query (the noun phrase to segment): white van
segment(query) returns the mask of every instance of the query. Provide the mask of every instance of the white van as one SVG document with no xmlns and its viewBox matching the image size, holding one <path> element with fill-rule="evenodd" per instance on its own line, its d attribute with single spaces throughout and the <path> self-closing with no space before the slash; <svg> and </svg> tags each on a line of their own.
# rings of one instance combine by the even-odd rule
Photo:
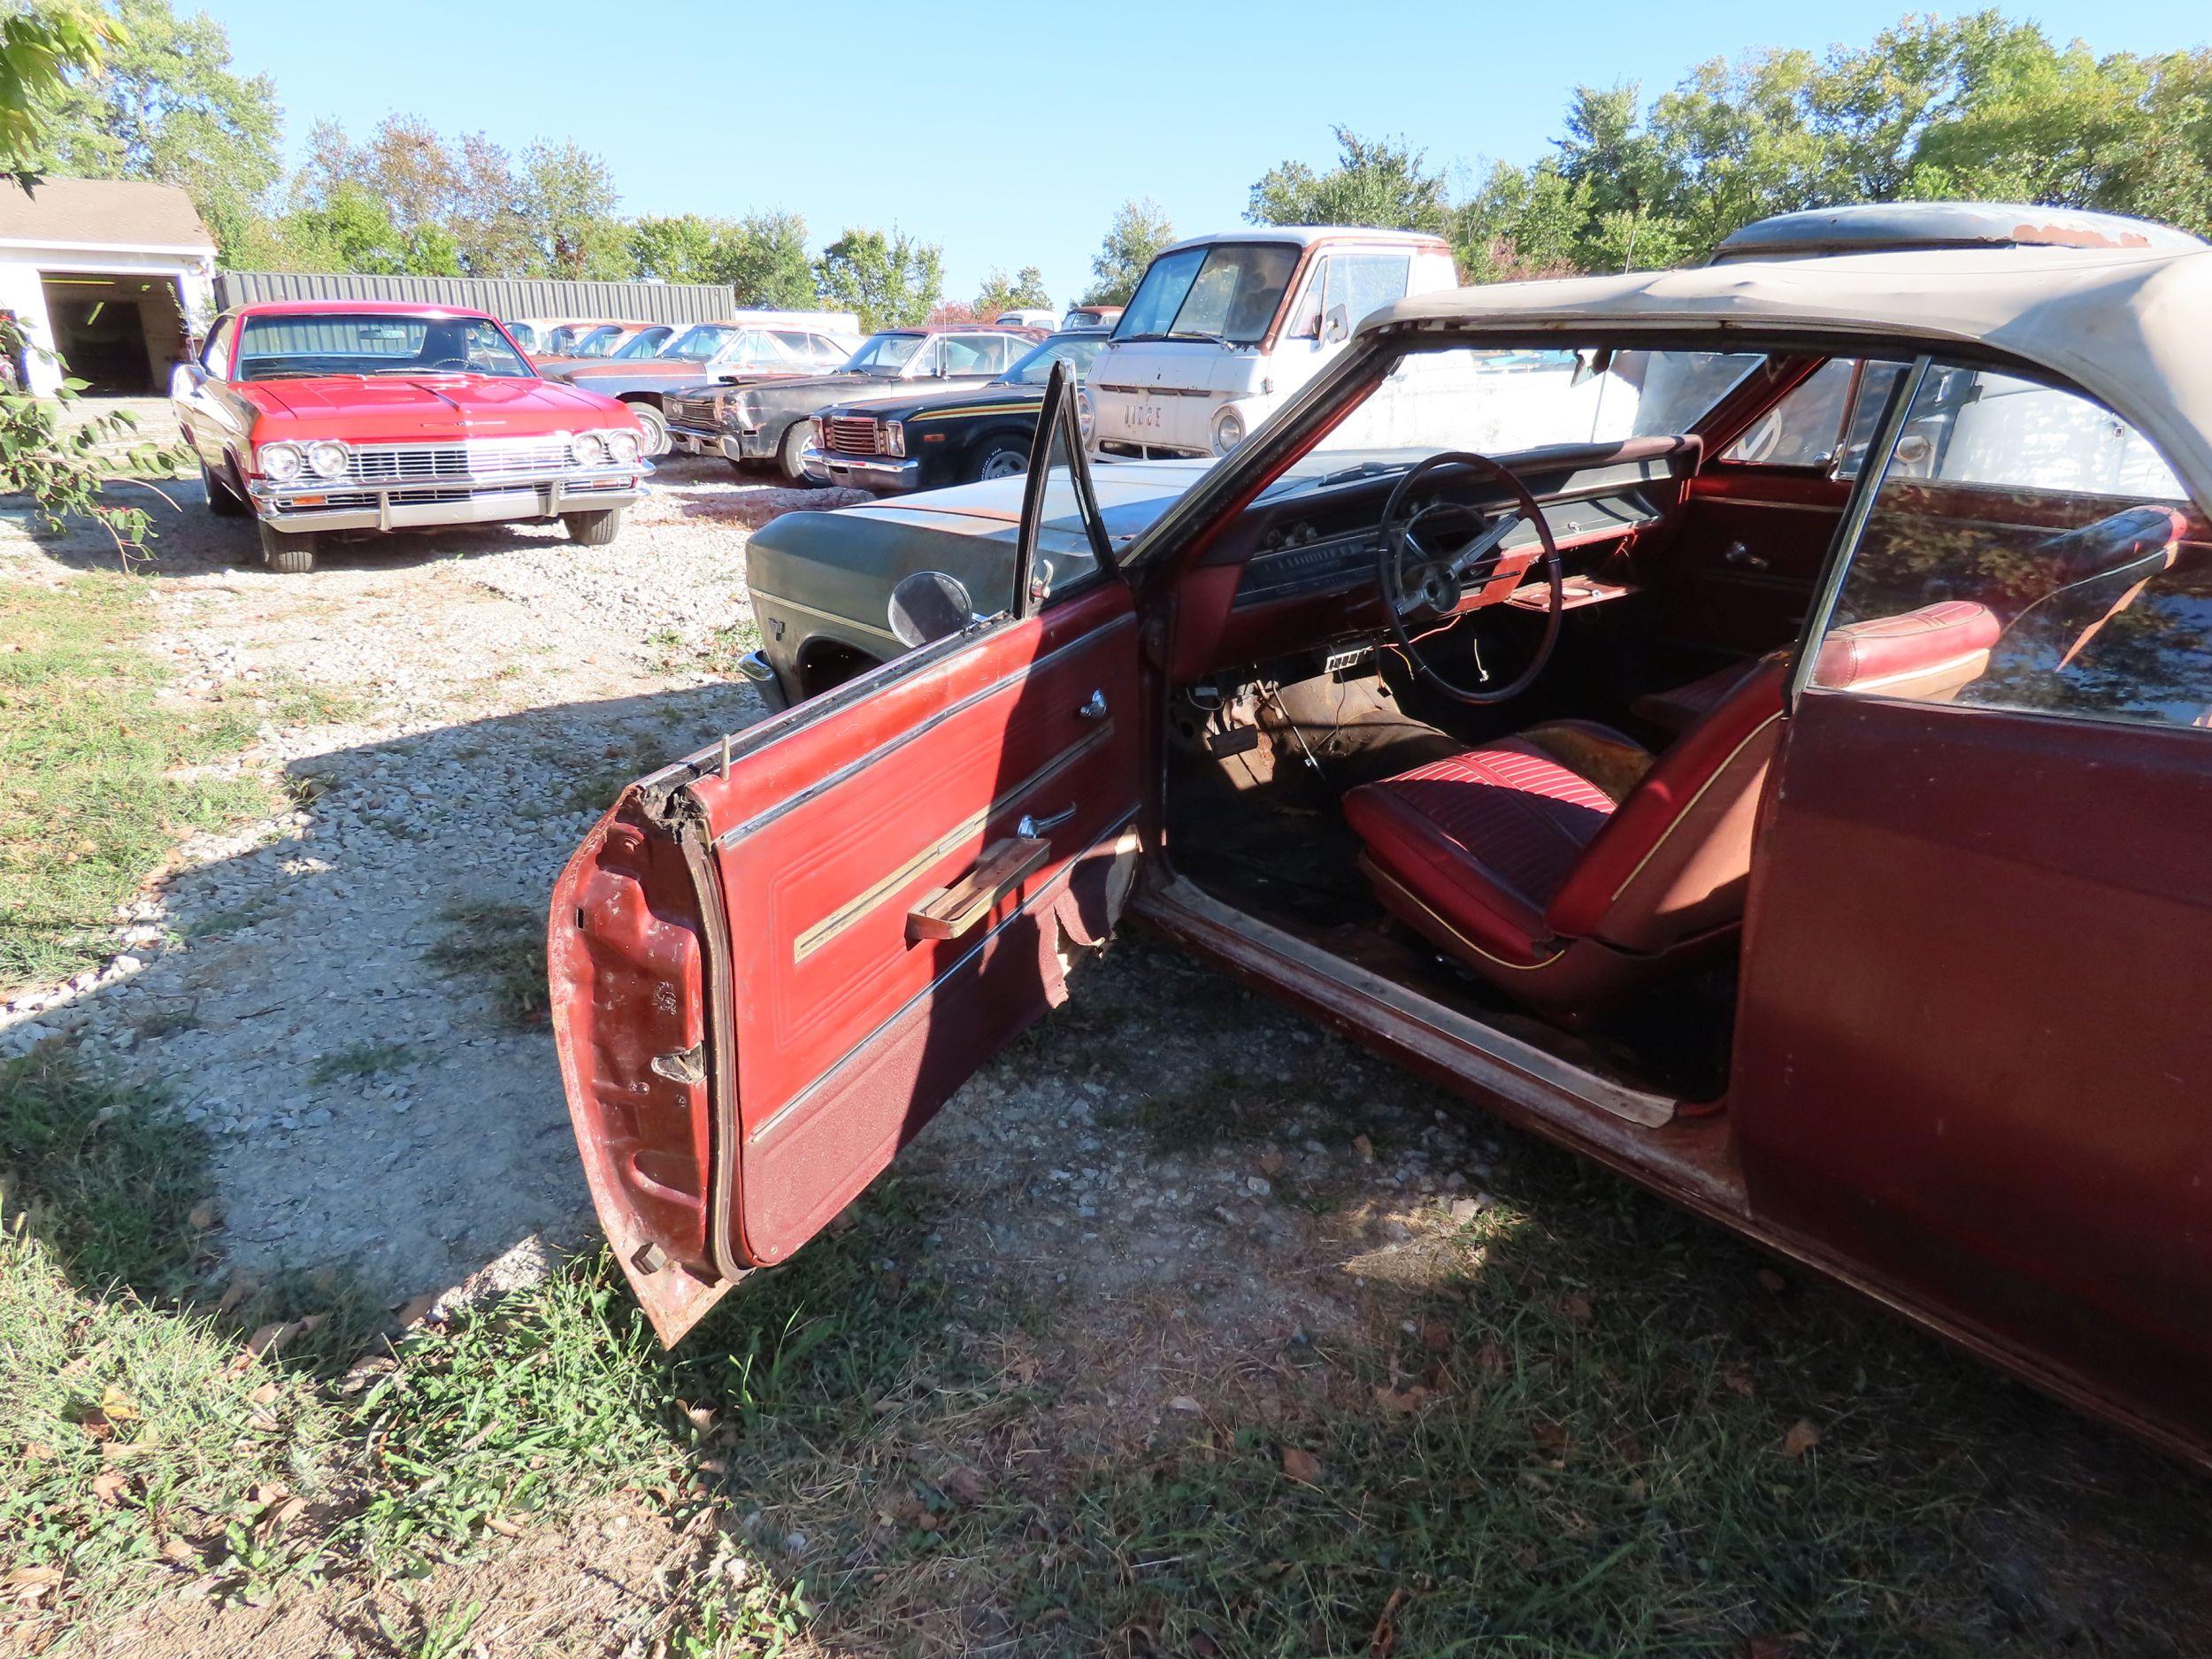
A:
<svg viewBox="0 0 2212 1659">
<path fill-rule="evenodd" d="M 1433 234 L 1337 227 L 1264 227 L 1191 238 L 1156 254 L 1091 368 L 1080 403 L 1092 453 L 1106 457 L 1210 457 L 1227 453 L 1336 353 L 1367 314 L 1409 295 L 1454 288 L 1458 282 L 1448 244 Z"/>
</svg>

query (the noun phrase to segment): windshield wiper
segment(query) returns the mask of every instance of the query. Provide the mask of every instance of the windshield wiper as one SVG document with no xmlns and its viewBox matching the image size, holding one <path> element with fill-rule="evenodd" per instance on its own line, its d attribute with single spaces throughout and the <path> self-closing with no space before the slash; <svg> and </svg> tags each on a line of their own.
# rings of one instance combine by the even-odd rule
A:
<svg viewBox="0 0 2212 1659">
<path fill-rule="evenodd" d="M 1236 343 L 1220 334 L 1194 330 L 1174 330 L 1161 337 L 1171 340 L 1191 340 L 1210 342 L 1226 349 L 1234 349 Z"/>
</svg>

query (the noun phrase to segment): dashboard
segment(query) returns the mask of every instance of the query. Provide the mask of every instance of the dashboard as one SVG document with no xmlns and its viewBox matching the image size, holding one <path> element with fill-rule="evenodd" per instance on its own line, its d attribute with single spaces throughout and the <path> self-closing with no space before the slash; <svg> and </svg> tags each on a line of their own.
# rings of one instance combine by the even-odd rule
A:
<svg viewBox="0 0 2212 1659">
<path fill-rule="evenodd" d="M 1322 476 L 1284 480 L 1248 509 L 1234 534 L 1209 552 L 1206 564 L 1241 564 L 1232 606 L 1243 611 L 1325 595 L 1351 593 L 1372 585 L 1383 511 L 1401 476 L 1419 457 L 1395 454 L 1354 459 Z M 1694 467 L 1694 442 L 1659 439 L 1502 457 L 1537 497 L 1561 548 L 1612 541 L 1663 518 L 1679 495 L 1680 483 Z M 1486 514 L 1511 511 L 1512 500 L 1492 482 L 1467 483 L 1456 490 L 1444 479 L 1440 488 L 1411 504 L 1417 509 L 1440 500 L 1472 506 Z M 1524 522 L 1502 544 L 1507 550 L 1532 549 L 1540 543 L 1535 526 Z"/>
</svg>

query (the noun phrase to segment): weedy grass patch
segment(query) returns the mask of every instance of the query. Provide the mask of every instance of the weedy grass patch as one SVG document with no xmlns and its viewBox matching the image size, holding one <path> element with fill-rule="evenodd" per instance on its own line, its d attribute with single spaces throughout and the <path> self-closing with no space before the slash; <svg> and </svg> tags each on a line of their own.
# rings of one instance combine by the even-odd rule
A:
<svg viewBox="0 0 2212 1659">
<path fill-rule="evenodd" d="M 226 773 L 219 766 L 249 745 L 273 710 L 265 701 L 241 696 L 216 705 L 164 695 L 167 667 L 143 649 L 142 636 L 152 624 L 151 602 L 140 579 L 118 573 L 88 573 L 49 588 L 13 583 L 0 590 L 0 986 L 63 978 L 98 961 L 117 910 L 191 833 L 227 829 L 268 810 L 272 791 L 259 777 Z"/>
<path fill-rule="evenodd" d="M 426 960 L 450 977 L 472 980 L 489 995 L 497 1012 L 506 1023 L 518 1029 L 538 1029 L 546 1023 L 549 1009 L 544 913 L 535 907 L 508 902 L 469 902 L 449 906 L 442 915 L 447 929 L 443 938 L 426 953 Z"/>
</svg>

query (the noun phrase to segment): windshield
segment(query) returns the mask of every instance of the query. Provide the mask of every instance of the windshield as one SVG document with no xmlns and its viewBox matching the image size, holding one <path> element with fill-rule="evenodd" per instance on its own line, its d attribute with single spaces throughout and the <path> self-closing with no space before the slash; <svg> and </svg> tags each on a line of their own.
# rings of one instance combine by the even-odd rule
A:
<svg viewBox="0 0 2212 1659">
<path fill-rule="evenodd" d="M 1241 345 L 1259 342 L 1275 315 L 1297 261 L 1299 250 L 1294 243 L 1253 242 L 1194 247 L 1162 255 L 1150 266 L 1113 332 L 1115 340 L 1194 338 Z"/>
<path fill-rule="evenodd" d="M 1002 378 L 1006 383 L 1042 386 L 1047 383 L 1055 362 L 1066 361 L 1079 379 L 1087 375 L 1104 337 L 1098 335 L 1066 334 L 1049 337 L 1017 362 Z"/>
<path fill-rule="evenodd" d="M 567 348 L 569 355 L 586 357 L 603 357 L 609 356 L 622 333 L 620 328 L 612 325 L 603 325 L 582 334 L 572 341 Z"/>
<path fill-rule="evenodd" d="M 1759 354 L 1644 350 L 1509 350 L 1463 347 L 1409 351 L 1365 399 L 1296 468 L 1300 475 L 1325 474 L 1354 464 L 1385 467 L 1447 449 L 1508 456 L 1551 445 L 1617 442 L 1632 437 L 1681 434 L 1690 430 L 1763 360 Z"/>
<path fill-rule="evenodd" d="M 658 356 L 691 362 L 705 362 L 715 356 L 734 339 L 739 331 L 731 326 L 702 323 L 688 329 Z"/>
<path fill-rule="evenodd" d="M 916 334 L 888 332 L 872 335 L 844 365 L 844 372 L 895 378 L 923 346 L 926 337 Z"/>
<path fill-rule="evenodd" d="M 535 373 L 494 323 L 482 319 L 332 312 L 249 316 L 242 330 L 235 366 L 235 378 L 243 380 L 335 375 L 453 373 L 527 377 Z"/>
<path fill-rule="evenodd" d="M 611 354 L 613 360 L 635 360 L 663 356 L 674 337 L 672 330 L 657 327 L 642 331 Z"/>
</svg>

